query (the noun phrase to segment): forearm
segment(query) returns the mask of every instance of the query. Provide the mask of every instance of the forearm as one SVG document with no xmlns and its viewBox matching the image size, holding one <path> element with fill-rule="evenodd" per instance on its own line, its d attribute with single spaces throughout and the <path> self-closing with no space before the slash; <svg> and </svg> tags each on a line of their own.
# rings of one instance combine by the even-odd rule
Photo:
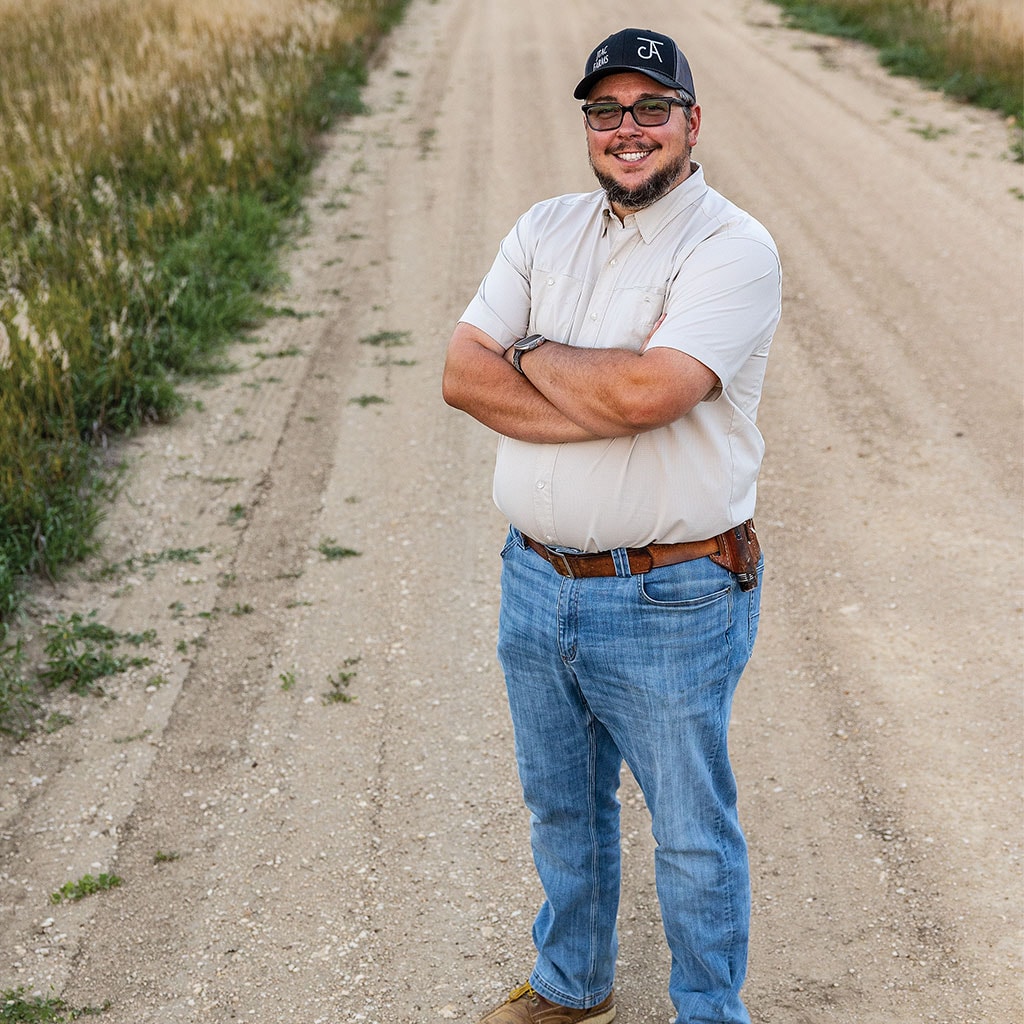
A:
<svg viewBox="0 0 1024 1024">
<path fill-rule="evenodd" d="M 583 349 L 560 344 L 547 343 L 521 357 L 521 365 L 527 377 L 541 395 L 565 416 L 600 437 L 631 436 L 664 426 L 689 412 L 717 383 L 716 375 L 697 360 L 675 350 L 663 348 L 634 352 L 622 349 Z"/>
<path fill-rule="evenodd" d="M 510 438 L 538 443 L 555 443 L 590 440 L 599 436 L 585 429 L 558 409 L 503 358 L 503 350 L 493 339 L 466 324 L 459 324 L 449 345 L 442 386 L 444 400 L 451 406 L 467 413 L 488 427 Z"/>
</svg>

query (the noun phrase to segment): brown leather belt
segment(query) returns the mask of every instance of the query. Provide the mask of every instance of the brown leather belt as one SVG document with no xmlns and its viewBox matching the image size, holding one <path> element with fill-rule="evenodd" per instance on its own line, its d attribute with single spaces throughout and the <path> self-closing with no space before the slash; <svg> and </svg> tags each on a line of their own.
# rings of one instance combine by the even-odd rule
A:
<svg viewBox="0 0 1024 1024">
<path fill-rule="evenodd" d="M 645 547 L 625 549 L 631 575 L 642 574 L 658 567 L 682 563 L 707 556 L 738 576 L 742 589 L 749 590 L 757 586 L 757 568 L 760 556 L 760 550 L 752 519 L 730 530 L 706 540 L 673 544 L 653 544 Z M 615 560 L 611 552 L 568 554 L 552 550 L 524 534 L 523 541 L 535 552 L 543 558 L 562 576 L 572 578 L 588 578 L 617 576 Z"/>
</svg>

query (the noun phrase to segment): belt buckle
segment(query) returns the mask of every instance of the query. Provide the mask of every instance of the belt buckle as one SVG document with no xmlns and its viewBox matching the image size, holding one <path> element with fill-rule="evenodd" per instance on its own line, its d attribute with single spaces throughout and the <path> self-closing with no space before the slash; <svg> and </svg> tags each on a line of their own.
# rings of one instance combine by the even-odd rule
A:
<svg viewBox="0 0 1024 1024">
<path fill-rule="evenodd" d="M 560 563 L 565 571 L 561 574 L 568 578 L 575 579 L 576 575 L 569 560 L 569 556 L 565 553 L 559 551 L 555 551 L 548 548 L 548 553 L 553 558 L 560 559 Z M 558 568 L 556 564 L 556 572 Z"/>
</svg>

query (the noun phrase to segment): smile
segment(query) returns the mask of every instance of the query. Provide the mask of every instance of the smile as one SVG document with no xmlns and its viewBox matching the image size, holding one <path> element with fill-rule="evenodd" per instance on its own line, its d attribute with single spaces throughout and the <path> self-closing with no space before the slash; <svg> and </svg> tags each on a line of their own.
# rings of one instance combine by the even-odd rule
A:
<svg viewBox="0 0 1024 1024">
<path fill-rule="evenodd" d="M 651 150 L 634 151 L 625 151 L 612 154 L 616 159 L 631 163 L 636 163 L 642 161 L 650 154 Z"/>
</svg>

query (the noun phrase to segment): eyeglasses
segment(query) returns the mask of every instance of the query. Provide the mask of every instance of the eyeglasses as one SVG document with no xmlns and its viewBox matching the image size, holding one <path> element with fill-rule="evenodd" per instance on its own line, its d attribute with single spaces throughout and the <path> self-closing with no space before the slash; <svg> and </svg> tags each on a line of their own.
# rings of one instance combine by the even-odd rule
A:
<svg viewBox="0 0 1024 1024">
<path fill-rule="evenodd" d="M 674 97 L 660 97 L 639 100 L 628 107 L 614 102 L 600 102 L 584 104 L 581 109 L 585 114 L 589 127 L 596 131 L 606 131 L 619 129 L 627 112 L 631 114 L 636 125 L 647 127 L 653 127 L 666 124 L 670 117 L 672 105 L 677 105 L 686 108 L 692 105 Z"/>
</svg>

